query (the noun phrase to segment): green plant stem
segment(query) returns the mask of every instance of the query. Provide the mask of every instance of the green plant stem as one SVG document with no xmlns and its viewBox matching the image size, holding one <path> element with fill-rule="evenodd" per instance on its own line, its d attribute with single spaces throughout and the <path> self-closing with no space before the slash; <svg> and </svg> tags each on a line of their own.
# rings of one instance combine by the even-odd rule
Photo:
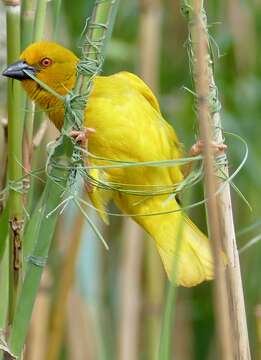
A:
<svg viewBox="0 0 261 360">
<path fill-rule="evenodd" d="M 32 136 L 33 132 L 33 105 L 31 101 L 23 92 L 23 99 L 22 104 L 24 104 L 25 111 L 24 114 L 24 123 L 23 146 L 23 164 L 26 171 L 30 171 L 31 167 L 32 148 L 31 143 Z M 32 41 L 33 37 L 33 33 L 35 14 L 35 0 L 23 0 L 21 6 L 21 50 L 23 51 Z"/>
<path fill-rule="evenodd" d="M 105 25 L 106 26 L 89 26 L 89 29 L 87 31 L 86 39 L 91 39 L 92 40 L 87 42 L 83 50 L 85 58 L 89 58 L 90 60 L 99 61 L 99 54 L 96 47 L 98 45 L 100 48 L 100 53 L 104 53 L 104 48 L 106 44 L 106 40 L 105 35 L 108 29 L 108 34 L 111 34 L 111 29 L 113 25 L 116 15 L 114 11 L 113 12 L 114 7 L 118 2 L 114 3 L 114 1 L 104 1 L 96 0 L 94 7 L 92 18 L 90 23 L 93 24 L 93 23 Z M 81 75 L 81 74 L 77 77 L 76 84 L 74 90 L 75 94 L 79 95 L 81 94 L 85 94 L 88 88 L 89 82 L 93 74 Z M 99 19 L 98 23 L 95 19 Z M 109 18 L 111 21 L 107 22 Z M 100 60 L 102 63 L 102 58 Z"/>
<path fill-rule="evenodd" d="M 47 1 L 24 0 L 24 13 L 22 12 L 22 18 L 24 14 L 24 19 L 22 22 L 22 44 L 26 47 L 32 42 L 40 41 L 43 38 L 45 21 Z M 43 112 L 37 105 L 36 107 L 28 97 L 25 103 L 25 108 L 26 110 L 24 120 L 23 154 L 24 158 L 24 167 L 26 172 L 30 173 L 32 166 L 33 150 L 33 138 L 34 126 L 35 122 L 40 123 L 43 117 Z M 27 199 L 27 210 L 31 215 L 32 209 L 32 198 L 33 200 L 35 185 L 34 187 L 35 180 L 32 176 L 29 180 L 30 182 L 30 188 L 29 193 Z"/>
<path fill-rule="evenodd" d="M 34 29 L 33 38 L 33 42 L 36 42 L 42 40 L 42 35 L 43 37 L 45 23 L 46 11 L 47 0 L 38 0 L 35 14 Z"/>
<path fill-rule="evenodd" d="M 0 312 L 0 331 L 6 327 L 9 302 L 9 247 L 8 230 L 9 232 L 8 226 L 9 206 L 7 202 L 3 211 L 0 217 L 0 287 L 1 291 Z M 0 360 L 2 360 L 1 351 L 0 353 Z"/>
<path fill-rule="evenodd" d="M 8 307 L 8 300 L 9 280 L 8 266 L 9 260 L 9 247 L 7 243 L 7 247 L 6 245 L 4 251 L 0 264 L 0 283 L 1 291 L 0 312 L 0 330 L 5 328 L 7 319 Z M 0 358 L 1 360 L 1 355 Z"/>
<path fill-rule="evenodd" d="M 23 50 L 31 43 L 32 39 L 34 22 L 35 12 L 35 0 L 23 0 L 21 4 L 21 50 Z"/>
<path fill-rule="evenodd" d="M 34 237 L 36 241 L 33 253 L 28 259 L 25 278 L 22 288 L 20 298 L 17 306 L 12 330 L 10 335 L 9 346 L 12 353 L 18 356 L 21 354 L 29 325 L 34 302 L 36 297 L 42 273 L 48 254 L 51 242 L 58 216 L 57 212 L 51 215 L 50 212 L 60 203 L 68 177 L 68 171 L 63 169 L 52 169 L 52 176 L 60 180 L 57 182 L 50 178 L 48 180 L 37 211 L 32 217 L 30 229 L 26 234 L 30 239 Z M 54 151 L 53 158 L 57 164 L 71 165 L 71 158 L 73 151 L 73 145 L 71 139 L 67 137 L 60 139 Z"/>
<path fill-rule="evenodd" d="M 22 242 L 23 216 L 23 202 L 22 185 L 19 181 L 22 176 L 22 169 L 20 165 L 22 162 L 22 132 L 21 109 L 21 92 L 20 83 L 17 81 L 8 80 L 8 171 L 9 183 L 11 186 L 9 194 L 9 222 L 10 256 L 9 269 L 10 275 L 9 282 L 9 323 L 12 323 L 16 300 L 22 277 L 22 258 L 21 254 Z M 12 63 L 18 59 L 20 52 L 20 5 L 11 6 L 6 6 L 7 22 L 7 62 Z"/>
<path fill-rule="evenodd" d="M 44 32 L 45 19 L 46 15 L 46 10 L 47 0 L 38 0 L 36 4 L 36 8 L 34 11 L 35 5 L 35 0 L 23 0 L 22 15 L 22 35 L 21 39 L 23 47 L 21 48 L 23 49 L 29 45 L 32 41 L 35 42 L 42 40 Z M 27 171 L 31 171 L 32 147 L 32 142 L 34 123 L 35 117 L 35 108 L 32 103 L 28 98 L 26 104 L 24 136 L 24 143 L 25 167 Z M 37 106 L 36 111 L 40 109 Z"/>
<path fill-rule="evenodd" d="M 54 41 L 56 41 L 58 35 L 59 23 L 60 14 L 61 8 L 62 0 L 54 0 L 53 3 L 53 36 Z"/>
<path fill-rule="evenodd" d="M 68 114 L 68 108 L 65 109 L 65 121 L 62 131 L 62 135 L 56 143 L 49 161 L 49 174 L 43 195 L 38 206 L 29 223 L 27 236 L 35 238 L 35 243 L 33 253 L 28 259 L 28 263 L 19 301 L 17 305 L 13 325 L 10 336 L 9 343 L 10 351 L 17 356 L 20 356 L 28 329 L 30 321 L 33 306 L 36 296 L 41 276 L 48 254 L 50 245 L 59 213 L 59 207 L 65 190 L 68 185 L 68 180 L 71 174 L 70 169 L 73 163 L 72 155 L 76 152 L 72 139 L 65 134 L 69 129 L 82 126 L 84 111 L 86 105 L 86 101 L 84 107 L 81 111 L 77 113 L 80 124 L 74 124 L 74 119 L 72 114 Z M 97 1 L 92 17 L 92 24 L 108 23 L 108 27 L 112 26 L 110 15 L 114 2 Z M 91 75 L 87 72 L 87 81 L 85 81 L 85 74 L 82 73 L 77 76 L 77 94 L 86 97 L 86 90 L 90 88 L 90 81 L 96 72 Z M 106 38 L 106 31 L 98 32 L 91 30 L 90 40 L 99 42 L 103 49 L 103 43 Z M 101 68 L 103 58 L 91 53 L 92 58 L 99 60 L 98 68 Z M 89 46 L 84 49 L 84 62 L 89 54 Z M 87 33 L 90 34 L 90 29 Z"/>
</svg>

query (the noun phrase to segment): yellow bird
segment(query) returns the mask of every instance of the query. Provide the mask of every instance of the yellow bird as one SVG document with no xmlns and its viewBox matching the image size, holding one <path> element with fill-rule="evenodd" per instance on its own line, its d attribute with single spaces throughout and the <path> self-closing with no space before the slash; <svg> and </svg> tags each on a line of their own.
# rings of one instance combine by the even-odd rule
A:
<svg viewBox="0 0 261 360">
<path fill-rule="evenodd" d="M 91 176 L 97 180 L 123 188 L 125 191 L 111 190 L 93 186 L 89 194 L 91 200 L 105 222 L 107 222 L 106 207 L 109 201 L 113 200 L 122 212 L 131 216 L 154 240 L 169 278 L 173 282 L 182 286 L 190 287 L 213 278 L 213 260 L 208 239 L 182 211 L 174 212 L 168 214 L 145 216 L 151 214 L 179 210 L 180 206 L 175 198 L 167 202 L 169 194 L 164 194 L 149 196 L 139 196 L 136 191 L 150 191 L 164 187 L 173 189 L 184 177 L 181 167 L 137 166 L 91 171 Z M 157 99 L 147 85 L 139 77 L 127 72 L 120 72 L 110 76 L 96 76 L 84 116 L 84 127 L 95 129 L 88 132 L 88 151 L 98 157 L 119 161 L 138 162 L 159 161 L 179 158 L 183 156 L 182 148 L 173 128 L 163 119 Z M 63 126 L 64 110 L 62 101 L 44 89 L 27 75 L 24 70 L 31 72 L 38 78 L 61 95 L 65 95 L 73 88 L 76 77 L 76 66 L 79 60 L 71 51 L 55 43 L 47 41 L 43 41 L 33 44 L 26 48 L 21 55 L 19 61 L 11 65 L 4 71 L 3 75 L 20 80 L 24 88 L 30 97 L 46 111 L 51 120 L 59 130 Z M 88 163 L 100 165 L 102 163 L 90 157 Z M 177 266 L 173 265 L 177 259 Z M 126 190 L 131 191 L 128 195 Z M 80 134 L 76 133 L 78 139 Z"/>
</svg>

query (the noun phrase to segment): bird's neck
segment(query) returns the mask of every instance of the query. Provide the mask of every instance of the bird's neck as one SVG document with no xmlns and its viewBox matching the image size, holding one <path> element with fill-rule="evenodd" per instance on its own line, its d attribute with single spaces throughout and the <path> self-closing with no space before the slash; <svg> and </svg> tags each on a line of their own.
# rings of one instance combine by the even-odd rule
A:
<svg viewBox="0 0 261 360">
<path fill-rule="evenodd" d="M 45 90 L 39 85 L 33 81 L 29 80 L 27 81 L 23 81 L 23 86 L 30 98 L 46 112 L 49 118 L 59 130 L 62 128 L 64 119 L 64 104 L 62 100 L 51 94 Z M 66 95 L 67 91 L 62 87 L 62 91 L 56 91 L 61 95 Z"/>
</svg>

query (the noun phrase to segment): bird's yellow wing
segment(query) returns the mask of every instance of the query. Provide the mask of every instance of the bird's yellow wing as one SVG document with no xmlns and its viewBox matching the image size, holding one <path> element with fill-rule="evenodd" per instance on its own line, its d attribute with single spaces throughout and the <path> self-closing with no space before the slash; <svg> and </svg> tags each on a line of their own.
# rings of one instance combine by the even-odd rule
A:
<svg viewBox="0 0 261 360">
<path fill-rule="evenodd" d="M 136 89 L 139 93 L 141 93 L 144 97 L 151 105 L 156 111 L 160 113 L 160 107 L 158 101 L 153 93 L 149 87 L 137 76 L 132 73 L 126 71 L 122 71 L 114 75 L 117 77 L 123 78 L 125 80 L 129 83 L 129 85 Z"/>
<path fill-rule="evenodd" d="M 144 97 L 161 116 L 160 106 L 157 99 L 151 90 L 146 84 L 146 83 L 137 76 L 129 72 L 123 71 L 113 75 L 120 77 L 124 79 Z M 162 116 L 160 118 L 161 125 L 163 125 L 166 131 L 166 135 L 169 139 L 170 143 L 172 143 L 175 150 L 175 157 L 179 158 L 184 156 L 184 152 L 182 143 L 179 140 L 173 128 L 164 120 Z"/>
</svg>

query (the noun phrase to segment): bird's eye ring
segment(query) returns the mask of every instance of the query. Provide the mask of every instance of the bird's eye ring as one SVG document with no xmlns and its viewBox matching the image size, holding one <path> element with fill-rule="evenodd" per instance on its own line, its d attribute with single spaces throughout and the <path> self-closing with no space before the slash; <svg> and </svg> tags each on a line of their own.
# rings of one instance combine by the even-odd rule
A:
<svg viewBox="0 0 261 360">
<path fill-rule="evenodd" d="M 47 58 L 43 58 L 40 62 L 40 63 L 43 67 L 47 67 L 51 65 L 52 64 L 52 60 L 51 59 L 46 57 Z"/>
</svg>

